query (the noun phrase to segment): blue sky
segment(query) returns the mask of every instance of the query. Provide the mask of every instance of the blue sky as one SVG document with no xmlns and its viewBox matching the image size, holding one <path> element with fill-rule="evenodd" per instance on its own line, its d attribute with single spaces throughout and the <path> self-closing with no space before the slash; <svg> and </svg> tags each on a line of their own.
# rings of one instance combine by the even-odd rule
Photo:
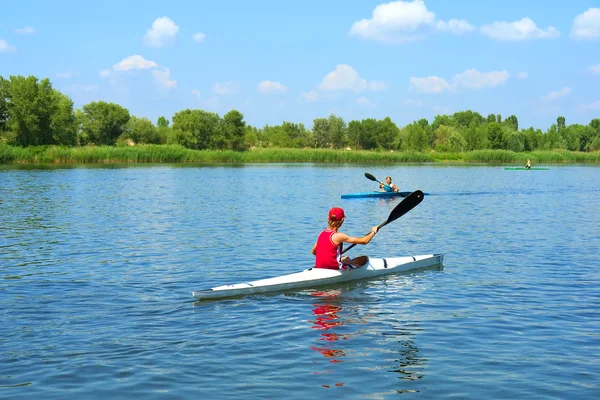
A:
<svg viewBox="0 0 600 400">
<path fill-rule="evenodd" d="M 470 109 L 484 114 L 517 115 L 521 127 L 549 128 L 559 114 L 565 116 L 568 123 L 586 123 L 600 116 L 600 0 L 529 0 L 479 1 L 422 0 L 389 2 L 364 0 L 242 1 L 116 1 L 88 2 L 60 0 L 52 1 L 5 1 L 0 14 L 0 76 L 31 75 L 50 78 L 55 87 L 70 96 L 78 107 L 95 100 L 111 101 L 126 107 L 134 115 L 155 120 L 162 115 L 170 119 L 175 112 L 188 108 L 198 108 L 223 114 L 232 109 L 240 110 L 249 124 L 260 127 L 290 121 L 312 126 L 312 120 L 333 113 L 347 120 L 391 117 L 400 127 L 420 118 Z"/>
</svg>

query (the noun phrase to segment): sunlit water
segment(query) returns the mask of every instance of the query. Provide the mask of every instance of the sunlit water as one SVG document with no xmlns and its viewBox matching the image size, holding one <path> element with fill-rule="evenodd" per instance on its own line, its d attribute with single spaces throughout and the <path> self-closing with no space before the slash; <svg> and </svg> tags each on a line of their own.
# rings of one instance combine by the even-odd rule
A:
<svg viewBox="0 0 600 400">
<path fill-rule="evenodd" d="M 500 166 L 343 166 L 304 165 L 76 167 L 43 169 L 0 167 L 0 398 L 193 398 L 220 399 L 393 398 L 399 395 L 426 398 L 549 398 L 592 399 L 600 396 L 600 167 L 552 166 L 546 171 L 506 171 Z M 385 257 L 444 252 L 444 268 L 310 290 L 198 303 L 190 296 L 193 290 L 295 272 L 312 265 L 311 247 L 324 225 L 328 208 L 342 206 L 348 217 L 342 231 L 360 236 L 384 221 L 400 199 L 340 199 L 341 194 L 377 189 L 363 174 L 367 170 L 381 180 L 389 173 L 401 190 L 421 189 L 429 194 L 418 207 L 383 229 L 368 246 L 354 248 L 349 254 Z"/>
</svg>

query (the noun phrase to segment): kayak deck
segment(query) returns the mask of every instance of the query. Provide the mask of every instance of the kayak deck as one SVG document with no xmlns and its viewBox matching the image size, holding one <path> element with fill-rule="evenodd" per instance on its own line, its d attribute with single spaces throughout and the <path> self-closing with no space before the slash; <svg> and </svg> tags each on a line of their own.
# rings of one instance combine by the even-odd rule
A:
<svg viewBox="0 0 600 400">
<path fill-rule="evenodd" d="M 310 268 L 300 272 L 271 278 L 242 283 L 220 286 L 209 289 L 191 292 L 194 298 L 201 299 L 213 299 L 252 294 L 273 292 L 285 290 L 296 290 L 337 283 L 363 279 L 400 272 L 405 272 L 428 268 L 442 264 L 444 255 L 440 254 L 386 258 L 370 258 L 365 266 L 349 270 L 337 270 Z"/>
<path fill-rule="evenodd" d="M 375 197 L 379 198 L 400 197 L 405 197 L 411 194 L 413 192 L 391 192 L 373 191 L 368 192 L 363 192 L 346 194 L 342 194 L 341 197 L 342 199 L 357 198 L 362 198 Z M 428 195 L 428 193 L 424 193 L 424 195 Z"/>
<path fill-rule="evenodd" d="M 537 167 L 528 168 L 522 167 L 506 167 L 503 169 L 508 170 L 549 170 L 549 168 Z"/>
</svg>

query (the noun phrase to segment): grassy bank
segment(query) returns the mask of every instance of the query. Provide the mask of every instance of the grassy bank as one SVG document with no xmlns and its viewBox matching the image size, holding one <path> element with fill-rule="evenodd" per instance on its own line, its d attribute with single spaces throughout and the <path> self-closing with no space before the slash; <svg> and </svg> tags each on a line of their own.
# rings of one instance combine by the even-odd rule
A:
<svg viewBox="0 0 600 400">
<path fill-rule="evenodd" d="M 501 150 L 484 150 L 460 153 L 412 152 L 388 152 L 312 149 L 256 149 L 244 152 L 224 151 L 192 150 L 176 145 L 143 145 L 132 147 L 112 147 L 108 146 L 70 147 L 47 146 L 22 148 L 0 144 L 0 163 L 6 164 L 15 163 L 71 164 L 86 163 L 258 163 L 303 162 L 326 163 L 413 163 L 434 162 L 503 163 L 524 163 L 529 158 L 533 164 L 562 163 L 600 163 L 600 152 L 587 153 L 564 151 L 539 151 L 528 153 L 518 153 Z"/>
</svg>

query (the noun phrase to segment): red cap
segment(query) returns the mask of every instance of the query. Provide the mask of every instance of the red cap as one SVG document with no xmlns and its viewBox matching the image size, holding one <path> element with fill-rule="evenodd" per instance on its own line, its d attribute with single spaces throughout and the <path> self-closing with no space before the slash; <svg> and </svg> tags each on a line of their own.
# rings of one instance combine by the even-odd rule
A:
<svg viewBox="0 0 600 400">
<path fill-rule="evenodd" d="M 344 218 L 346 217 L 343 209 L 338 207 L 333 207 L 329 212 L 329 220 L 332 221 L 340 221 Z"/>
</svg>

